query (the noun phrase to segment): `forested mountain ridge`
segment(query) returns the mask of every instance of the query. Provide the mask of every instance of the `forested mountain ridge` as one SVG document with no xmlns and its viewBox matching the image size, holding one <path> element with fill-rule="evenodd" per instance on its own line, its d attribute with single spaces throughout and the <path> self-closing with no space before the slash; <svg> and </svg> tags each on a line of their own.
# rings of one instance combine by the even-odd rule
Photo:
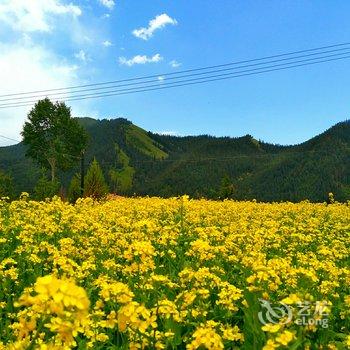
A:
<svg viewBox="0 0 350 350">
<path fill-rule="evenodd" d="M 236 138 L 224 137 L 215 137 L 206 135 L 181 137 L 177 136 L 161 135 L 145 131 L 123 118 L 99 120 L 88 118 L 82 118 L 78 120 L 88 132 L 90 139 L 85 158 L 87 165 L 95 156 L 101 165 L 111 191 L 123 194 L 174 196 L 186 193 L 192 196 L 216 198 L 220 195 L 220 185 L 224 176 L 230 180 L 232 197 L 238 199 L 254 199 L 268 201 L 290 200 L 295 201 L 306 199 L 314 201 L 326 201 L 329 192 L 333 192 L 337 200 L 350 200 L 350 121 L 339 123 L 317 136 L 301 144 L 292 146 L 280 146 L 259 141 L 248 135 Z M 25 147 L 21 144 L 0 148 L 0 169 L 12 175 L 17 193 L 24 191 L 31 191 L 40 176 L 41 171 L 32 161 L 25 157 Z M 60 174 L 62 184 L 66 187 L 73 174 L 79 170 L 79 161 L 77 167 L 68 173 Z"/>
</svg>

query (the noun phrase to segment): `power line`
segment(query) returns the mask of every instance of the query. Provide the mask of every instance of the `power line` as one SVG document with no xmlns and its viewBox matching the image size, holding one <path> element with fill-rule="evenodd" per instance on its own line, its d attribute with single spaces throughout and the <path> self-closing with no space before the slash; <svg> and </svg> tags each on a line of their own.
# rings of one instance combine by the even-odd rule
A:
<svg viewBox="0 0 350 350">
<path fill-rule="evenodd" d="M 81 159 L 81 156 L 77 156 L 66 153 L 60 153 L 61 155 L 70 157 L 76 159 Z M 12 138 L 2 135 L 0 135 L 1 138 L 6 139 L 12 141 L 14 141 L 18 143 L 20 143 L 22 142 L 16 139 Z M 6 147 L 5 145 L 4 147 Z"/>
<path fill-rule="evenodd" d="M 318 57 L 314 57 L 314 59 L 319 59 L 329 57 L 339 56 L 344 55 L 350 53 L 350 46 L 346 47 L 324 51 L 310 53 L 297 56 L 257 63 L 226 68 L 207 71 L 203 72 L 187 74 L 181 74 L 181 72 L 175 72 L 170 74 L 176 74 L 176 76 L 171 76 L 165 79 L 166 81 L 179 79 L 184 78 L 210 74 L 241 69 L 244 68 L 260 66 L 258 69 L 269 68 L 263 66 L 269 64 L 282 62 L 286 62 L 285 65 L 294 63 L 303 62 L 301 61 L 293 61 L 299 58 L 303 58 L 313 56 L 318 56 L 330 53 L 338 52 L 336 54 Z M 138 85 L 143 84 L 155 82 L 159 82 L 159 76 L 163 77 L 165 75 L 158 75 L 157 79 L 145 80 L 130 83 L 116 85 L 114 84 L 109 86 L 89 88 L 85 88 L 72 91 L 68 91 L 60 92 L 37 95 L 22 95 L 15 97 L 1 98 L 0 102 L 12 101 L 23 100 L 33 98 L 37 98 L 53 96 L 62 96 L 62 98 L 67 97 L 61 95 L 71 95 L 73 96 L 79 92 L 92 91 L 90 92 L 96 91 L 107 90 L 115 88 Z M 23 103 L 29 101 L 22 101 Z M 105 93 L 109 91 L 103 91 Z"/>
<path fill-rule="evenodd" d="M 0 137 L 8 140 L 13 141 L 20 143 L 21 141 L 15 139 L 2 135 L 0 135 Z"/>
<path fill-rule="evenodd" d="M 95 86 L 113 84 L 123 82 L 134 81 L 151 78 L 156 78 L 160 76 L 167 76 L 198 71 L 218 68 L 227 66 L 259 61 L 263 61 L 263 60 L 293 55 L 303 53 L 322 50 L 332 48 L 346 46 L 350 45 L 350 41 L 345 43 L 342 43 L 331 45 L 308 49 L 296 51 L 274 55 L 253 59 L 238 61 L 217 65 L 215 65 L 197 68 L 167 73 L 161 73 L 153 75 L 149 75 L 138 77 L 126 79 L 108 81 L 88 84 L 65 87 L 56 88 L 52 89 L 38 90 L 23 92 L 4 94 L 0 95 L 1 98 L 6 97 L 39 93 L 44 93 L 54 91 L 60 91 L 64 90 Z"/>
<path fill-rule="evenodd" d="M 210 82 L 224 80 L 246 76 L 254 75 L 276 71 L 317 64 L 327 62 L 350 58 L 350 56 L 342 56 L 340 57 L 320 60 L 317 58 L 300 61 L 300 62 L 311 61 L 311 62 L 290 65 L 290 63 L 282 64 L 283 65 L 289 65 L 286 67 L 278 67 L 282 65 L 277 65 L 269 66 L 273 69 L 265 69 L 261 70 L 262 68 L 247 70 L 250 73 L 236 74 L 241 72 L 229 73 L 216 76 L 211 76 L 193 79 L 189 79 L 177 82 L 164 83 L 160 86 L 156 85 L 156 87 L 148 86 L 127 89 L 113 90 L 107 93 L 98 93 L 69 97 L 64 100 L 59 101 L 73 101 L 90 99 L 130 94 L 151 91 L 160 90 L 177 87 L 200 84 Z M 17 107 L 30 106 L 37 101 L 23 101 L 23 102 L 0 104 L 0 109 L 6 108 Z M 322 58 L 334 56 L 333 54 L 328 56 Z"/>
</svg>

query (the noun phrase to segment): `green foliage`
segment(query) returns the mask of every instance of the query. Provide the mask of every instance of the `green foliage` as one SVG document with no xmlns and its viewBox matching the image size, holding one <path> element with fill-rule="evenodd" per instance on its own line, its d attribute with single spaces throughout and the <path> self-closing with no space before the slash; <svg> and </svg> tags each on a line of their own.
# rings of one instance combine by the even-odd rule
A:
<svg viewBox="0 0 350 350">
<path fill-rule="evenodd" d="M 349 200 L 350 202 L 350 184 L 348 185 L 342 185 L 341 190 L 342 196 L 341 196 L 344 201 Z"/>
<path fill-rule="evenodd" d="M 72 178 L 68 188 L 68 193 L 67 195 L 68 199 L 71 203 L 75 203 L 77 199 L 81 197 L 81 178 L 80 174 L 74 174 L 74 176 Z"/>
<path fill-rule="evenodd" d="M 60 186 L 60 185 L 59 181 L 55 180 L 49 180 L 46 176 L 42 176 L 37 183 L 34 189 L 34 199 L 39 200 L 44 200 L 48 198 L 52 198 L 54 196 L 59 194 Z"/>
<path fill-rule="evenodd" d="M 120 193 L 124 194 L 132 188 L 132 182 L 134 174 L 135 173 L 134 168 L 133 168 L 129 166 L 124 167 L 126 168 L 120 169 L 111 169 L 109 173 L 111 179 L 113 184 L 114 190 L 116 193 Z"/>
<path fill-rule="evenodd" d="M 126 143 L 134 147 L 142 153 L 155 159 L 163 159 L 168 156 L 166 152 L 164 152 L 162 145 L 158 143 L 148 135 L 146 131 L 132 124 L 126 128 Z"/>
<path fill-rule="evenodd" d="M 264 333 L 261 329 L 261 323 L 258 318 L 258 316 L 260 309 L 260 305 L 256 294 L 246 291 L 245 294 L 245 299 L 249 305 L 244 310 L 244 324 L 243 328 L 245 336 L 245 341 L 242 347 L 243 350 L 258 349 L 262 349 L 266 340 L 266 337 Z"/>
<path fill-rule="evenodd" d="M 8 197 L 12 198 L 14 194 L 13 181 L 12 177 L 4 172 L 0 170 L 0 198 L 3 197 Z"/>
<path fill-rule="evenodd" d="M 0 167 L 5 173 L 10 174 L 13 178 L 14 197 L 18 197 L 22 192 L 26 192 L 31 193 L 34 187 L 38 180 L 41 176 L 41 169 L 29 158 L 25 157 L 25 152 L 26 148 L 22 143 L 18 144 L 0 148 Z"/>
<path fill-rule="evenodd" d="M 133 167 L 129 166 L 129 158 L 125 152 L 116 144 L 117 161 L 118 169 L 113 168 L 108 172 L 112 182 L 114 192 L 124 194 L 132 188 L 133 178 L 135 171 Z"/>
<path fill-rule="evenodd" d="M 234 187 L 234 198 L 238 200 L 245 200 L 278 201 L 283 200 L 298 201 L 306 199 L 313 201 L 326 201 L 329 192 L 333 192 L 338 201 L 345 201 L 349 199 L 347 190 L 350 185 L 350 122 L 348 121 L 336 125 L 320 135 L 302 144 L 294 146 L 279 146 L 256 141 L 249 135 L 239 138 L 217 138 L 208 136 L 178 137 L 159 135 L 151 136 L 165 147 L 169 155 L 166 162 L 159 161 L 137 167 L 134 181 L 133 192 L 142 194 L 170 196 L 179 195 L 185 193 L 195 197 L 201 197 L 218 198 L 218 193 L 212 190 L 219 188 L 221 179 L 228 174 Z"/>
<path fill-rule="evenodd" d="M 85 149 L 87 142 L 87 134 L 77 121 L 71 117 L 71 110 L 63 103 L 59 102 L 53 103 L 47 98 L 37 102 L 33 109 L 28 113 L 28 119 L 23 128 L 22 134 L 24 144 L 28 146 L 26 151 L 26 155 L 34 159 L 43 167 L 51 170 L 51 178 L 53 182 L 56 177 L 56 173 L 57 169 L 67 170 L 72 167 L 79 157 L 83 149 Z"/>
<path fill-rule="evenodd" d="M 350 121 L 340 123 L 321 134 L 300 145 L 290 146 L 279 146 L 258 141 L 249 135 L 237 138 L 202 136 L 179 137 L 149 133 L 135 126 L 128 120 L 121 118 L 106 120 L 96 120 L 89 118 L 78 119 L 89 135 L 90 141 L 85 153 L 87 165 L 96 157 L 104 174 L 108 174 L 107 183 L 113 191 L 125 194 L 172 196 L 187 194 L 193 197 L 219 198 L 222 180 L 227 174 L 234 189 L 233 197 L 238 200 L 279 201 L 283 200 L 298 201 L 305 199 L 313 201 L 327 201 L 329 191 L 333 193 L 337 201 L 350 200 Z M 0 168 L 13 175 L 16 196 L 22 191 L 31 192 L 40 175 L 40 171 L 24 154 L 29 147 L 22 144 L 0 148 Z M 77 163 L 75 168 L 64 174 L 58 173 L 63 185 L 67 188 L 72 176 L 80 170 Z"/>
<path fill-rule="evenodd" d="M 226 173 L 225 175 L 222 179 L 221 184 L 219 191 L 219 198 L 222 199 L 233 198 L 233 197 L 235 190 L 235 189 L 230 178 Z"/>
<path fill-rule="evenodd" d="M 104 176 L 99 164 L 95 158 L 94 159 L 89 168 L 85 177 L 85 181 L 84 196 L 91 197 L 98 199 L 104 197 L 108 192 L 108 187 L 105 180 Z"/>
</svg>

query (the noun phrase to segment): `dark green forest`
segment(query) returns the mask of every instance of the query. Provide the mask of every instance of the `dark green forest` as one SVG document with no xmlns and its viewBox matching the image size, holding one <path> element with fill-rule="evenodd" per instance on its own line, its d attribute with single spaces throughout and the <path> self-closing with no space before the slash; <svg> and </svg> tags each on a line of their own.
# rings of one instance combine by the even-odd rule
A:
<svg viewBox="0 0 350 350">
<path fill-rule="evenodd" d="M 87 167 L 95 157 L 102 169 L 110 191 L 122 195 L 154 195 L 166 197 L 187 194 L 193 197 L 219 198 L 228 197 L 239 200 L 279 201 L 283 200 L 298 201 L 308 199 L 312 201 L 327 201 L 329 191 L 333 193 L 336 200 L 345 201 L 350 199 L 350 121 L 339 123 L 321 134 L 301 144 L 290 146 L 273 145 L 255 139 L 249 135 L 236 138 L 224 137 L 215 137 L 206 135 L 181 137 L 161 135 L 147 132 L 123 118 L 99 120 L 88 118 L 82 118 L 78 121 L 86 130 L 89 136 L 88 147 L 85 154 L 85 163 Z M 29 158 L 25 157 L 26 146 L 20 143 L 16 145 L 0 148 L 0 171 L 7 176 L 12 177 L 14 196 L 24 191 L 32 193 L 44 171 Z M 60 172 L 58 175 L 64 194 L 74 174 L 80 173 L 80 164 L 78 160 L 75 167 L 68 172 Z"/>
</svg>

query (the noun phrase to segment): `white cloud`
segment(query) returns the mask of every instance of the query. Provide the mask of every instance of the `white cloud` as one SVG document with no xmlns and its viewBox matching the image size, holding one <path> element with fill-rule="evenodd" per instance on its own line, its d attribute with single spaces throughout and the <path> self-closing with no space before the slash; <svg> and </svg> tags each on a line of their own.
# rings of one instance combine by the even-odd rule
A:
<svg viewBox="0 0 350 350">
<path fill-rule="evenodd" d="M 85 62 L 87 61 L 87 56 L 85 52 L 86 51 L 81 50 L 73 55 L 75 56 L 73 57 L 77 58 L 77 59 L 82 61 Z"/>
<path fill-rule="evenodd" d="M 113 45 L 111 41 L 107 40 L 106 40 L 102 42 L 102 45 L 105 47 L 109 47 Z"/>
<path fill-rule="evenodd" d="M 1 86 L 0 87 L 0 95 L 19 92 L 40 90 L 75 85 L 80 83 L 77 72 L 78 66 L 69 64 L 57 57 L 51 52 L 41 47 L 20 42 L 16 44 L 0 44 L 0 75 Z M 20 131 L 31 106 L 0 109 L 0 118 L 1 134 L 16 139 L 20 139 Z M 73 105 L 73 111 L 78 114 L 83 105 L 81 102 Z M 11 103 L 15 101 L 0 101 L 0 104 Z M 6 143 L 11 145 L 11 140 Z M 5 145 L 2 141 L 0 145 Z M 1 100 L 6 97 L 0 97 Z"/>
<path fill-rule="evenodd" d="M 113 0 L 99 0 L 99 1 L 101 4 L 102 5 L 109 9 L 109 10 L 113 10 L 113 9 L 115 5 L 115 1 Z"/>
<path fill-rule="evenodd" d="M 130 59 L 126 59 L 125 57 L 119 57 L 119 63 L 123 65 L 132 66 L 136 64 L 156 63 L 157 62 L 161 61 L 163 58 L 160 54 L 156 54 L 150 57 L 149 57 L 145 55 L 137 55 Z"/>
<path fill-rule="evenodd" d="M 175 60 L 173 60 L 169 62 L 170 66 L 173 68 L 177 68 L 181 66 L 181 63 L 180 63 Z"/>
<path fill-rule="evenodd" d="M 64 4 L 59 0 L 2 0 L 0 6 L 0 21 L 10 26 L 15 30 L 18 30 L 24 32 L 29 32 L 40 31 L 47 32 L 52 29 L 51 20 L 53 16 L 62 15 L 69 15 L 75 17 L 80 16 L 82 13 L 81 9 L 77 6 L 72 4 Z"/>
<path fill-rule="evenodd" d="M 176 25 L 177 21 L 166 14 L 165 13 L 155 17 L 154 19 L 150 20 L 147 28 L 141 28 L 133 30 L 132 34 L 136 37 L 144 40 L 148 40 L 149 38 L 153 36 L 153 34 L 156 30 L 161 29 L 164 27 L 169 24 L 172 25 Z"/>
<path fill-rule="evenodd" d="M 159 82 L 161 82 L 162 83 L 165 79 L 165 77 L 163 76 L 158 76 L 158 78 L 157 78 Z"/>
</svg>

